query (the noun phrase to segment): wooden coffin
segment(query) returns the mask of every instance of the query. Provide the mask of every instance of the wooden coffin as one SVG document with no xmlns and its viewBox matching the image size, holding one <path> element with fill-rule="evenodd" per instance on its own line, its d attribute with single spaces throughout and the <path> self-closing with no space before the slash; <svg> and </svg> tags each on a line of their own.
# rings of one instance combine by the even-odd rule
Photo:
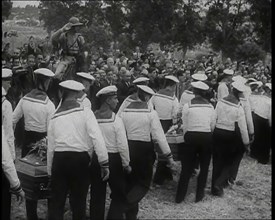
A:
<svg viewBox="0 0 275 220">
<path fill-rule="evenodd" d="M 37 159 L 24 157 L 26 158 L 18 159 L 16 162 L 16 168 L 19 180 L 20 180 L 22 188 L 23 189 L 25 193 L 26 199 L 34 200 L 45 199 L 50 197 L 50 193 L 48 189 L 47 190 L 48 182 L 47 167 L 46 162 L 42 162 Z"/>
<path fill-rule="evenodd" d="M 176 133 L 174 134 L 168 133 L 167 135 L 166 133 L 166 138 L 171 150 L 173 157 L 174 160 L 177 161 L 179 160 L 178 151 L 178 144 L 182 143 L 184 142 L 183 137 L 184 136 L 180 133 L 181 134 Z"/>
</svg>

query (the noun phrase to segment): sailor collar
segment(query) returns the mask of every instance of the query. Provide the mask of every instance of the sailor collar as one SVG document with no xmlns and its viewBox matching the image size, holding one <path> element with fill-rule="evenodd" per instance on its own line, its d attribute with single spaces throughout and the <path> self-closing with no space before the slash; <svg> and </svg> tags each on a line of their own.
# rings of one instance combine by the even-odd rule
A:
<svg viewBox="0 0 275 220">
<path fill-rule="evenodd" d="M 237 108 L 240 107 L 240 102 L 237 104 L 234 103 L 224 99 L 223 99 L 220 101 L 226 104 Z"/>
<path fill-rule="evenodd" d="M 131 102 L 124 110 L 126 112 L 151 112 L 151 110 L 149 108 L 148 103 L 140 101 L 133 101 L 135 102 Z"/>
<path fill-rule="evenodd" d="M 22 98 L 25 100 L 29 100 L 27 101 L 34 102 L 43 104 L 47 104 L 49 100 L 49 99 L 46 93 L 43 91 L 36 89 L 34 89 L 32 90 Z"/>
<path fill-rule="evenodd" d="M 83 94 L 80 98 L 76 99 L 80 102 L 83 102 L 84 100 L 87 96 L 87 94 L 83 92 Z"/>
<path fill-rule="evenodd" d="M 85 108 L 78 103 L 79 102 L 73 101 L 64 101 L 59 107 L 56 111 L 53 117 L 54 118 L 56 118 L 60 116 L 69 114 L 75 112 L 79 111 L 83 111 L 84 109 Z"/>
<path fill-rule="evenodd" d="M 116 116 L 114 112 L 113 112 L 111 116 L 111 118 L 97 118 L 97 120 L 99 124 L 104 123 L 111 123 L 115 121 Z"/>
</svg>

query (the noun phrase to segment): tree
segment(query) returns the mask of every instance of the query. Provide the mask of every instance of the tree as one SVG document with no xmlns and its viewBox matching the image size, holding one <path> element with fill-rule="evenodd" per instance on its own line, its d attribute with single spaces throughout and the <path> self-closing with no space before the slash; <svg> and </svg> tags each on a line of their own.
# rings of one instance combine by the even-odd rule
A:
<svg viewBox="0 0 275 220">
<path fill-rule="evenodd" d="M 253 42 L 246 42 L 243 44 L 238 46 L 235 51 L 235 56 L 238 61 L 246 61 L 252 64 L 254 64 L 258 62 L 258 60 L 263 60 L 265 56 L 263 51 L 260 46 Z"/>
<path fill-rule="evenodd" d="M 245 22 L 248 18 L 248 14 L 249 6 L 246 2 L 246 0 L 208 0 L 206 4 L 209 8 L 206 14 L 206 18 L 205 27 L 206 34 L 214 50 L 222 52 L 222 58 L 230 57 L 234 56 L 234 51 L 237 46 L 242 44 L 247 35 L 247 33 L 242 27 Z"/>
<path fill-rule="evenodd" d="M 250 13 L 251 11 L 250 18 L 250 19 L 253 25 L 253 29 L 254 35 L 252 35 L 252 40 L 253 38 L 254 42 L 261 46 L 266 52 L 271 52 L 271 8 L 272 8 L 271 4 L 271 0 L 260 0 L 262 1 L 254 0 L 249 0 L 249 1 L 251 5 Z"/>
<path fill-rule="evenodd" d="M 177 14 L 178 18 L 177 17 L 176 22 L 171 31 L 174 36 L 173 37 L 173 42 L 174 42 L 183 50 L 184 56 L 187 50 L 188 49 L 192 49 L 195 45 L 203 43 L 205 40 L 205 36 L 203 26 L 203 21 L 202 17 L 199 12 L 202 8 L 200 7 L 202 3 L 198 0 L 189 0 L 182 4 L 182 8 L 178 10 Z"/>
<path fill-rule="evenodd" d="M 10 16 L 8 15 L 10 15 L 13 3 L 12 4 L 11 0 L 2 0 L 2 22 Z"/>
</svg>

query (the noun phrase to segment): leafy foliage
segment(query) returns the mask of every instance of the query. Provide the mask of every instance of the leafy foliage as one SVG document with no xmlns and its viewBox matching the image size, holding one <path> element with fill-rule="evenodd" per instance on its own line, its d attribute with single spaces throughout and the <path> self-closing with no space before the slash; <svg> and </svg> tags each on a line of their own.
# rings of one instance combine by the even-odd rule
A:
<svg viewBox="0 0 275 220">
<path fill-rule="evenodd" d="M 271 52 L 271 4 L 271 0 L 263 0 L 259 1 L 255 0 L 249 0 L 249 1 L 251 5 L 251 13 L 250 17 L 254 27 L 253 30 L 256 35 L 253 39 L 256 43 L 262 47 L 265 51 L 270 52 Z"/>
<path fill-rule="evenodd" d="M 231 0 L 211 1 L 209 0 L 206 4 L 209 8 L 206 15 L 205 31 L 214 50 L 218 51 L 221 50 L 224 58 L 233 56 L 235 47 L 242 44 L 245 38 L 245 33 L 242 28 L 243 23 L 246 21 L 248 14 L 248 10 L 249 8 L 247 4 L 245 4 L 245 0 L 237 0 L 229 1 Z"/>
<path fill-rule="evenodd" d="M 236 59 L 240 61 L 243 60 L 248 62 L 252 64 L 254 64 L 258 62 L 258 60 L 263 60 L 264 58 L 264 51 L 261 49 L 262 48 L 255 43 L 251 42 L 246 42 L 243 44 L 238 46 L 235 51 L 235 55 Z"/>
<path fill-rule="evenodd" d="M 108 0 L 96 1 L 97 0 L 85 1 L 76 0 L 68 1 L 51 1 L 41 0 L 40 7 L 40 17 L 48 31 L 54 31 L 63 26 L 73 16 L 79 17 L 81 21 L 86 23 L 83 33 L 88 45 L 95 47 L 103 46 L 105 49 L 110 47 L 112 41 L 119 46 L 121 50 L 127 50 L 135 46 L 139 46 L 144 50 L 150 43 L 158 43 L 163 46 L 168 46 L 185 51 L 191 49 L 204 42 L 209 42 L 215 51 L 222 51 L 223 58 L 236 56 L 235 48 L 243 44 L 248 40 L 252 40 L 266 51 L 270 51 L 271 31 L 271 0 L 265 0 L 261 1 L 255 0 L 176 0 L 171 1 L 153 0 L 125 1 Z"/>
<path fill-rule="evenodd" d="M 6 19 L 8 18 L 11 13 L 12 4 L 14 4 L 10 1 L 12 0 L 2 0 L 2 22 Z"/>
</svg>

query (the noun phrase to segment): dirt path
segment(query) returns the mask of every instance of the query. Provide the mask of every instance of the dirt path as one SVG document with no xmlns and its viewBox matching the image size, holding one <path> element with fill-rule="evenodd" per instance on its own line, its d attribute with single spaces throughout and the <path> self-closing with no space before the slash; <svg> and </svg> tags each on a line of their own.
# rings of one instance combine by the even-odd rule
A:
<svg viewBox="0 0 275 220">
<path fill-rule="evenodd" d="M 210 171 L 208 177 L 208 182 L 206 192 L 206 196 L 202 202 L 194 203 L 195 197 L 196 177 L 193 177 L 190 182 L 187 196 L 184 202 L 178 205 L 174 202 L 176 190 L 180 169 L 180 163 L 177 164 L 177 173 L 175 176 L 175 180 L 169 184 L 172 188 L 171 190 L 166 187 L 158 189 L 153 188 L 141 202 L 139 216 L 140 219 L 271 219 L 271 164 L 263 165 L 259 164 L 252 159 L 245 156 L 241 163 L 238 176 L 238 180 L 244 184 L 240 185 L 234 185 L 234 187 L 225 189 L 224 197 L 220 198 L 210 195 L 210 190 L 211 172 L 212 168 L 210 165 Z M 25 219 L 25 204 L 18 206 L 13 196 L 12 215 L 12 219 Z M 38 213 L 40 218 L 45 219 L 46 217 L 46 201 L 39 201 Z M 68 204 L 66 204 L 66 210 L 65 219 L 70 220 L 71 216 L 68 210 Z M 106 204 L 106 209 L 108 209 L 109 199 Z M 88 215 L 88 203 L 87 205 L 87 217 Z"/>
</svg>

